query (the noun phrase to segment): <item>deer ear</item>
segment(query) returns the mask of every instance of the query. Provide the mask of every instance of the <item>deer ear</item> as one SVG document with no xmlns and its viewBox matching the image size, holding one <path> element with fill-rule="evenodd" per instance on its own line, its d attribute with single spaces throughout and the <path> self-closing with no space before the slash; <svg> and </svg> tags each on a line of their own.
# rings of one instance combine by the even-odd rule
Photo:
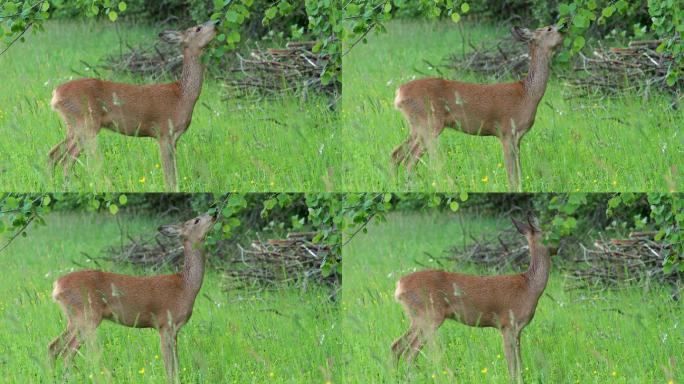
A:
<svg viewBox="0 0 684 384">
<path fill-rule="evenodd" d="M 511 33 L 516 40 L 523 42 L 528 42 L 533 39 L 533 33 L 526 28 L 514 27 L 511 29 Z"/>
<path fill-rule="evenodd" d="M 531 230 L 537 233 L 541 232 L 538 218 L 530 211 L 527 215 L 527 221 Z"/>
<path fill-rule="evenodd" d="M 182 35 L 180 32 L 171 30 L 167 30 L 167 31 L 160 32 L 158 36 L 163 41 L 172 44 L 178 44 L 182 42 Z"/>
<path fill-rule="evenodd" d="M 531 228 L 528 224 L 520 222 L 513 218 L 511 218 L 511 220 L 516 228 L 521 234 L 526 235 L 530 233 L 531 232 Z"/>
<path fill-rule="evenodd" d="M 181 232 L 181 226 L 177 225 L 165 225 L 159 227 L 158 230 L 162 235 L 169 237 L 176 237 L 180 236 Z"/>
</svg>

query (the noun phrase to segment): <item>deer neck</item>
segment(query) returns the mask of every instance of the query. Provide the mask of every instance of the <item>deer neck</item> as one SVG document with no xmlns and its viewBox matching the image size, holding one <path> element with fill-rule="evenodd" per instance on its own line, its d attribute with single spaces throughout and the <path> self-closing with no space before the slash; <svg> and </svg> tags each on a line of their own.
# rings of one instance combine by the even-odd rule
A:
<svg viewBox="0 0 684 384">
<path fill-rule="evenodd" d="M 530 64 L 527 76 L 522 82 L 523 88 L 525 92 L 527 100 L 536 106 L 543 96 L 547 85 L 549 74 L 549 66 L 551 58 L 551 52 L 542 49 L 535 45 L 530 45 Z"/>
<path fill-rule="evenodd" d="M 201 91 L 203 79 L 203 73 L 204 69 L 200 60 L 201 50 L 186 48 L 184 50 L 184 58 L 181 78 L 179 82 L 181 93 L 182 107 L 187 114 L 191 115 L 196 101 L 198 98 Z"/>
<path fill-rule="evenodd" d="M 531 289 L 539 295 L 544 291 L 547 283 L 550 269 L 550 257 L 545 249 L 535 242 L 530 241 L 530 249 L 531 261 L 527 271 L 524 274 L 528 282 Z"/>
<path fill-rule="evenodd" d="M 194 298 L 200 290 L 203 281 L 204 271 L 204 258 L 202 246 L 199 242 L 192 242 L 185 239 L 183 244 L 185 257 L 184 266 L 181 275 L 184 285 L 185 291 Z"/>
</svg>

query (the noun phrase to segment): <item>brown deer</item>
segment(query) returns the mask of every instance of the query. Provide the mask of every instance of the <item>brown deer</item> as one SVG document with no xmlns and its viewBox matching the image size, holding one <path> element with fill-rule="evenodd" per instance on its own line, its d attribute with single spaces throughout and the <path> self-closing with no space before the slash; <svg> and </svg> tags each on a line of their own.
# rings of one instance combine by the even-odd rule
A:
<svg viewBox="0 0 684 384">
<path fill-rule="evenodd" d="M 555 48 L 562 42 L 562 38 L 556 27 L 548 26 L 532 32 L 527 29 L 515 27 L 511 30 L 513 35 L 518 41 L 528 42 L 531 60 L 527 77 L 520 81 L 512 83 L 490 84 L 474 84 L 435 78 L 428 78 L 415 80 L 398 87 L 394 105 L 402 111 L 409 125 L 410 136 L 392 152 L 392 162 L 395 167 L 405 162 L 408 174 L 421 157 L 430 141 L 437 138 L 446 126 L 471 135 L 499 137 L 503 145 L 504 161 L 511 190 L 519 191 L 521 177 L 519 151 L 521 139 L 533 125 L 538 105 L 545 91 L 549 74 L 549 67 Z"/>
<path fill-rule="evenodd" d="M 528 270 L 522 274 L 494 276 L 475 276 L 436 270 L 428 270 L 416 272 L 403 277 L 398 282 L 394 297 L 402 304 L 410 322 L 410 327 L 406 333 L 392 344 L 393 357 L 398 361 L 403 354 L 409 362 L 414 359 L 426 341 L 430 339 L 445 319 L 452 319 L 473 327 L 497 327 L 503 335 L 504 350 L 511 379 L 522 383 L 522 362 L 520 352 L 520 336 L 523 329 L 533 318 L 538 301 L 546 286 L 550 267 L 550 259 L 548 250 L 542 243 L 542 234 L 534 218 L 530 216 L 525 224 L 512 219 L 518 231 L 527 237 L 531 259 Z"/>
<path fill-rule="evenodd" d="M 53 109 L 60 114 L 66 125 L 67 134 L 66 138 L 53 147 L 49 153 L 49 168 L 51 175 L 58 163 L 63 163 L 63 172 L 65 177 L 85 146 L 94 151 L 96 144 L 96 136 L 103 127 L 127 136 L 142 137 L 152 137 L 158 139 L 166 189 L 177 191 L 177 173 L 175 155 L 177 142 L 190 124 L 194 107 L 201 90 L 203 79 L 203 66 L 199 60 L 203 49 L 216 35 L 215 22 L 208 22 L 188 29 L 183 33 L 176 31 L 165 31 L 159 34 L 160 38 L 170 43 L 181 43 L 183 48 L 183 66 L 181 79 L 175 83 L 163 84 L 139 85 L 116 83 L 93 78 L 77 79 L 61 85 L 54 90 L 51 104 Z"/>
<path fill-rule="evenodd" d="M 67 329 L 49 344 L 50 361 L 54 364 L 57 357 L 62 353 L 67 364 L 86 338 L 92 335 L 104 318 L 125 326 L 139 328 L 156 328 L 159 332 L 161 340 L 161 348 L 168 381 L 178 381 L 179 363 L 176 344 L 176 337 L 179 330 L 190 318 L 196 297 L 201 287 L 204 274 L 204 262 L 203 239 L 217 221 L 215 216 L 204 215 L 185 222 L 182 226 L 170 225 L 159 227 L 161 233 L 170 236 L 180 236 L 183 241 L 185 259 L 183 270 L 177 274 L 142 277 L 125 275 L 93 270 L 75 271 L 56 280 L 52 295 L 55 301 L 59 303 L 68 320 Z"/>
</svg>

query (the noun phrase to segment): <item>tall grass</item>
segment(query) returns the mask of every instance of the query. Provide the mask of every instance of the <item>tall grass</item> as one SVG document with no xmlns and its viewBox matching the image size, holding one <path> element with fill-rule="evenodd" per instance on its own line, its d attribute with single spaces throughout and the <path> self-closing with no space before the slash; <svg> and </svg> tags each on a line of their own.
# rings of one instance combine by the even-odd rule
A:
<svg viewBox="0 0 684 384">
<path fill-rule="evenodd" d="M 132 274 L 150 274 L 154 272 L 129 269 L 100 260 L 98 265 L 88 261 L 83 252 L 96 258 L 103 247 L 119 244 L 119 228 L 115 218 L 107 215 L 87 214 L 60 215 L 54 214 L 47 217 L 48 226 L 31 229 L 27 238 L 18 238 L 3 254 L 3 275 L 0 281 L 0 369 L 3 383 L 81 382 L 112 383 L 157 383 L 166 382 L 157 331 L 128 328 L 106 321 L 98 328 L 96 338 L 81 349 L 69 370 L 59 364 L 54 372 L 48 365 L 47 344 L 66 327 L 64 315 L 51 299 L 52 283 L 59 276 L 74 270 L 87 267 Z M 337 308 L 327 300 L 327 293 L 312 286 L 308 292 L 285 288 L 275 292 L 253 295 L 240 292 L 225 293 L 220 290 L 220 275 L 209 270 L 195 304 L 192 317 L 179 333 L 178 343 L 182 381 L 216 383 L 322 383 L 333 376 L 330 357 L 336 354 L 336 328 Z M 120 218 L 124 229 L 132 235 L 152 231 L 165 220 L 125 215 Z"/>
<path fill-rule="evenodd" d="M 381 190 L 449 191 L 456 190 L 483 191 L 506 191 L 508 187 L 501 145 L 497 138 L 471 136 L 447 129 L 440 136 L 433 151 L 426 153 L 413 176 L 408 178 L 403 168 L 395 174 L 390 167 L 390 152 L 408 136 L 408 126 L 400 112 L 394 108 L 393 101 L 398 86 L 413 79 L 428 76 L 440 76 L 463 81 L 496 82 L 494 79 L 476 78 L 464 71 L 452 72 L 434 69 L 445 57 L 471 50 L 468 44 L 464 46 L 458 26 L 451 22 L 395 21 L 388 25 L 388 33 L 371 34 L 367 44 L 358 44 L 343 61 L 343 88 L 340 141 L 333 161 L 343 189 L 352 191 Z M 521 152 L 523 190 L 528 191 L 668 191 L 684 189 L 684 141 L 682 137 L 684 110 L 672 110 L 669 106 L 672 100 L 667 96 L 652 92 L 648 101 L 635 94 L 624 94 L 614 99 L 564 99 L 563 92 L 567 86 L 557 77 L 564 69 L 556 63 L 545 95 L 539 106 L 534 125 L 522 141 Z M 488 24 L 462 24 L 467 37 L 477 44 L 486 40 L 500 39 L 509 33 L 505 28 Z"/>
<path fill-rule="evenodd" d="M 73 22 L 53 21 L 46 24 L 46 32 L 28 35 L 26 43 L 18 43 L 0 58 L 0 130 L 3 138 L 0 142 L 0 183 L 5 190 L 20 191 L 163 191 L 164 185 L 157 141 L 149 138 L 131 138 L 104 130 L 97 137 L 101 162 L 83 155 L 69 180 L 63 180 L 60 169 L 53 180 L 48 175 L 47 152 L 66 135 L 64 124 L 59 117 L 49 106 L 52 90 L 61 83 L 84 76 L 101 77 L 111 81 L 149 84 L 148 80 L 113 74 L 99 68 L 96 73 L 85 64 L 96 65 L 104 56 L 121 51 L 117 34 L 130 44 L 154 40 L 159 30 L 147 25 L 104 22 Z M 327 107 L 328 100 L 312 94 L 307 101 L 293 95 L 270 101 L 223 100 L 221 86 L 214 78 L 205 75 L 203 90 L 195 107 L 192 123 L 179 141 L 177 155 L 180 191 L 296 191 L 326 188 L 326 154 L 334 148 L 331 140 L 337 136 L 336 114 Z"/>
<path fill-rule="evenodd" d="M 429 268 L 443 268 L 456 271 L 487 274 L 492 272 L 470 270 L 462 266 L 439 263 L 433 258 L 449 246 L 460 244 L 486 231 L 495 231 L 512 225 L 492 218 L 431 213 L 427 214 L 392 214 L 386 223 L 371 225 L 367 234 L 355 237 L 345 250 L 342 327 L 345 346 L 347 382 L 397 383 L 508 382 L 508 373 L 500 333 L 494 329 L 471 328 L 448 319 L 438 331 L 436 340 L 424 348 L 412 368 L 402 361 L 396 366 L 391 359 L 390 344 L 408 328 L 407 318 L 393 296 L 397 278 L 414 271 Z M 523 332 L 521 344 L 525 382 L 554 383 L 662 383 L 684 381 L 684 371 L 681 367 L 684 336 L 681 330 L 684 311 L 680 303 L 671 301 L 667 287 L 651 286 L 650 290 L 627 288 L 612 292 L 564 291 L 564 275 L 553 270 L 545 293 L 540 299 L 534 319 Z"/>
</svg>

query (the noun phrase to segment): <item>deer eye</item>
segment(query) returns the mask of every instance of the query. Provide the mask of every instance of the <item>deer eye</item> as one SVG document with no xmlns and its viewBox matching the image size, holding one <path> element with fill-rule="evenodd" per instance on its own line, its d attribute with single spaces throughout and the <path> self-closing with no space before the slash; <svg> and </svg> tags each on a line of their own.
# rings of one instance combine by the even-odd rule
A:
<svg viewBox="0 0 684 384">
<path fill-rule="evenodd" d="M 201 31 L 201 27 L 197 27 L 196 32 L 200 32 Z"/>
<path fill-rule="evenodd" d="M 551 27 L 547 27 L 547 31 L 551 31 L 552 28 Z"/>
<path fill-rule="evenodd" d="M 199 218 L 197 218 L 196 220 L 195 218 L 194 224 L 198 224 L 199 222 Z"/>
</svg>

